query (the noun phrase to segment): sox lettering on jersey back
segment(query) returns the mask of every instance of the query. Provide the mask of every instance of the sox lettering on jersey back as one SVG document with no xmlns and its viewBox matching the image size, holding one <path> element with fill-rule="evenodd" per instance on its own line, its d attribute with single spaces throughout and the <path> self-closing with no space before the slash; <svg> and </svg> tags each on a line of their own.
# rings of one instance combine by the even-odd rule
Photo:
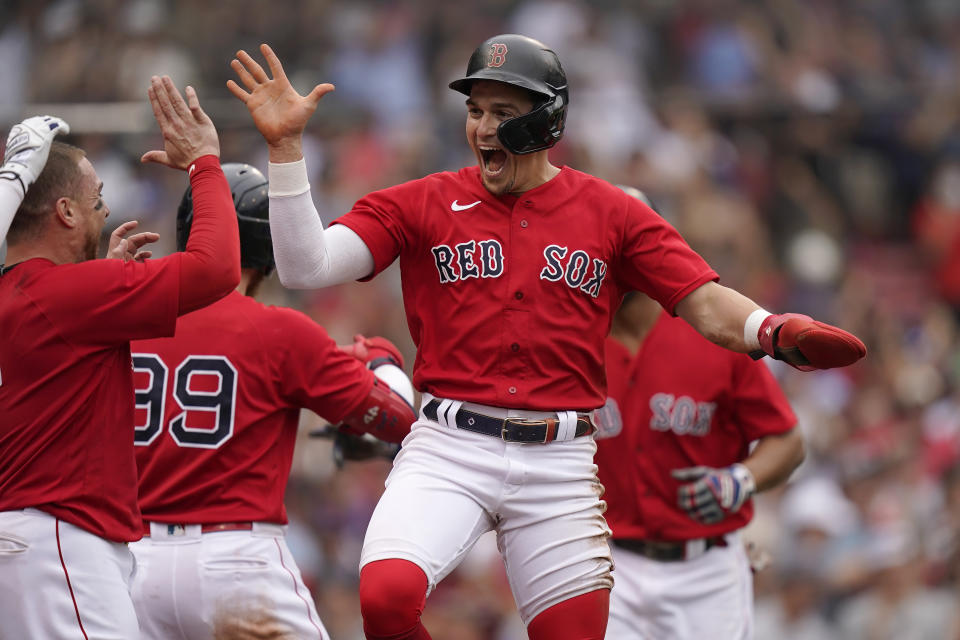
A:
<svg viewBox="0 0 960 640">
<path fill-rule="evenodd" d="M 477 166 L 455 172 L 440 173 L 369 194 L 337 221 L 358 233 L 373 254 L 376 274 L 400 257 L 405 311 L 413 340 L 418 347 L 414 371 L 414 386 L 435 395 L 500 406 L 550 410 L 561 408 L 592 409 L 604 404 L 602 344 L 624 290 L 644 290 L 669 309 L 689 292 L 717 276 L 686 244 L 676 231 L 649 208 L 606 182 L 565 167 L 554 179 L 517 197 L 492 195 L 482 186 Z M 449 322 L 454 308 L 456 322 Z"/>
</svg>

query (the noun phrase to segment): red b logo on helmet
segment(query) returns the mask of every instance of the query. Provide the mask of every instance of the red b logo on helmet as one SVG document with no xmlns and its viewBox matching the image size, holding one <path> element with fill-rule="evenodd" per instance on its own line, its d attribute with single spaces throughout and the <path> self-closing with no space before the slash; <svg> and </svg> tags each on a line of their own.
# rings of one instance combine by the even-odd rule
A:
<svg viewBox="0 0 960 640">
<path fill-rule="evenodd" d="M 488 67 L 500 67 L 505 63 L 506 55 L 508 50 L 506 44 L 500 43 L 494 43 L 490 45 Z"/>
</svg>

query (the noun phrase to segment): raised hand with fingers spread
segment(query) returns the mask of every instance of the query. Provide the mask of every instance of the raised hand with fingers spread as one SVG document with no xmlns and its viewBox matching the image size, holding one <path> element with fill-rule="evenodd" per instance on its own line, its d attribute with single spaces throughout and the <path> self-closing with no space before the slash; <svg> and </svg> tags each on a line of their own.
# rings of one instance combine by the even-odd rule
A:
<svg viewBox="0 0 960 640">
<path fill-rule="evenodd" d="M 287 77 L 277 56 L 268 45 L 262 44 L 260 49 L 269 67 L 272 79 L 266 72 L 246 51 L 240 50 L 230 65 L 246 89 L 241 88 L 234 80 L 227 81 L 227 88 L 247 106 L 256 126 L 270 147 L 271 161 L 286 162 L 298 160 L 301 156 L 300 145 L 300 136 L 322 97 L 334 89 L 334 85 L 327 83 L 316 85 L 308 95 L 302 96 L 295 90 Z"/>
<path fill-rule="evenodd" d="M 207 155 L 213 155 L 219 158 L 220 151 L 218 135 L 214 124 L 200 106 L 195 90 L 190 85 L 185 88 L 186 101 L 170 78 L 153 76 L 148 94 L 155 117 L 160 127 L 164 142 L 164 149 L 147 151 L 141 158 L 141 162 L 154 162 L 185 171 L 198 158 Z"/>
</svg>

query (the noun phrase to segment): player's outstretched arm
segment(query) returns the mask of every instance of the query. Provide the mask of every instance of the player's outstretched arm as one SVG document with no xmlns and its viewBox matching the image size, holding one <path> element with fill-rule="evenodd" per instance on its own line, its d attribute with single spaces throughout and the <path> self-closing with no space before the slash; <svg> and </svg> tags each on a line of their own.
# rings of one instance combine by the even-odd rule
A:
<svg viewBox="0 0 960 640">
<path fill-rule="evenodd" d="M 0 245 L 4 241 L 13 219 L 29 187 L 39 176 L 47 161 L 53 138 L 60 133 L 69 133 L 69 125 L 61 118 L 46 116 L 32 116 L 13 126 L 6 141 L 3 164 L 0 168 Z"/>
<path fill-rule="evenodd" d="M 737 352 L 748 353 L 755 357 L 770 356 L 805 371 L 847 366 L 866 356 L 866 347 L 857 337 L 841 329 L 798 314 L 770 314 L 735 290 L 710 282 L 693 291 L 677 304 L 676 312 L 700 333 L 714 343 Z"/>
<path fill-rule="evenodd" d="M 191 182 L 194 206 L 194 218 L 185 251 L 178 254 L 180 262 L 179 314 L 184 314 L 203 307 L 223 297 L 235 288 L 240 280 L 240 256 L 238 224 L 230 189 L 219 163 L 219 141 L 215 126 L 201 107 L 193 87 L 186 87 L 186 101 L 170 78 L 153 76 L 148 94 L 154 114 L 163 136 L 164 149 L 147 151 L 141 158 L 142 162 L 154 162 L 187 171 Z"/>
<path fill-rule="evenodd" d="M 302 132 L 323 96 L 335 88 L 330 83 L 318 84 L 307 96 L 301 96 L 292 86 L 278 57 L 268 45 L 263 44 L 260 48 L 269 68 L 270 74 L 244 50 L 239 51 L 231 66 L 243 87 L 232 79 L 227 82 L 228 90 L 246 105 L 258 130 L 267 142 L 270 162 L 268 170 L 270 207 L 270 225 L 277 271 L 281 282 L 285 287 L 297 289 L 320 288 L 359 279 L 373 272 L 374 264 L 373 257 L 366 245 L 354 231 L 339 226 L 325 230 L 312 198 L 302 148 Z"/>
</svg>

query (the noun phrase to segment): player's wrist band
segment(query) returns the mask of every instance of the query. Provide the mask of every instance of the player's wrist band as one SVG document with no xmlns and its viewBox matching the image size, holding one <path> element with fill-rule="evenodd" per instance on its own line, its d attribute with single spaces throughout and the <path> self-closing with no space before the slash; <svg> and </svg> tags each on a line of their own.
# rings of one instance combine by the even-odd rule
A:
<svg viewBox="0 0 960 640">
<path fill-rule="evenodd" d="M 20 188 L 20 198 L 24 197 L 26 192 L 27 188 L 20 174 L 16 171 L 3 168 L 0 168 L 0 179 L 8 180 L 12 185 L 16 180 L 16 184 L 19 184 Z"/>
<path fill-rule="evenodd" d="M 744 327 L 744 340 L 750 352 L 762 351 L 759 339 L 759 330 L 764 320 L 772 314 L 762 308 L 758 308 L 751 313 L 746 319 Z"/>
<path fill-rule="evenodd" d="M 268 166 L 268 197 L 296 196 L 309 191 L 310 187 L 304 157 L 297 161 L 288 163 L 276 163 L 270 162 Z"/>
<path fill-rule="evenodd" d="M 367 362 L 367 367 L 372 370 L 377 368 L 382 365 L 389 364 L 396 366 L 400 369 L 401 365 L 400 363 L 395 357 L 388 355 L 384 356 L 376 357 Z"/>
<path fill-rule="evenodd" d="M 747 497 L 751 496 L 756 493 L 756 484 L 755 479 L 751 471 L 743 463 L 734 463 L 730 468 L 731 473 L 740 484 Z"/>
</svg>

